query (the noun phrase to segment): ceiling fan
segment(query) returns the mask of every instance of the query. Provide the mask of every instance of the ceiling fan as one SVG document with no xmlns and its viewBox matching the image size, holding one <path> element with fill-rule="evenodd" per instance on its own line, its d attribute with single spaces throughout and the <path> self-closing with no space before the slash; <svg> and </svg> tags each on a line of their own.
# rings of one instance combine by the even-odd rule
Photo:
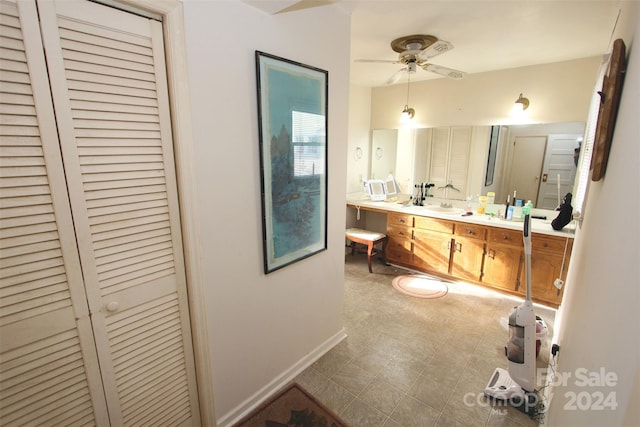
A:
<svg viewBox="0 0 640 427">
<path fill-rule="evenodd" d="M 355 60 L 358 62 L 367 62 L 384 63 L 403 64 L 406 66 L 395 73 L 385 82 L 388 85 L 396 83 L 404 73 L 415 73 L 418 66 L 426 71 L 431 72 L 454 79 L 460 79 L 468 75 L 465 72 L 427 62 L 429 59 L 453 49 L 453 44 L 447 41 L 441 40 L 434 36 L 430 35 L 410 35 L 395 39 L 391 43 L 391 47 L 394 51 L 399 53 L 398 60 L 366 60 L 368 59 Z"/>
</svg>

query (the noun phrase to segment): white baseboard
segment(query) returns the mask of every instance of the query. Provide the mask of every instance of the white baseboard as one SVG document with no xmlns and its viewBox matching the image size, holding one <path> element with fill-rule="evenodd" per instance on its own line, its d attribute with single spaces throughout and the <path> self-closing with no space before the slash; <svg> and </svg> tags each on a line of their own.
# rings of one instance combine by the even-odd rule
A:
<svg viewBox="0 0 640 427">
<path fill-rule="evenodd" d="M 217 424 L 218 427 L 229 427 L 236 423 L 249 413 L 275 392 L 283 387 L 344 339 L 348 336 L 344 328 L 336 334 L 317 347 L 261 389 L 225 415 L 218 419 Z"/>
</svg>

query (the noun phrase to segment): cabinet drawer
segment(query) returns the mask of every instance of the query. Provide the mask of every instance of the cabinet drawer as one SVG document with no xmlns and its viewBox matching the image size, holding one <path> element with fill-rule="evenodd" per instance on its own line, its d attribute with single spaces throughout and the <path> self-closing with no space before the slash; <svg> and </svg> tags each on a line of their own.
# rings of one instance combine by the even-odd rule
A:
<svg viewBox="0 0 640 427">
<path fill-rule="evenodd" d="M 412 228 L 399 226 L 392 226 L 394 227 L 387 226 L 387 235 L 389 238 L 406 239 L 412 239 Z"/>
<path fill-rule="evenodd" d="M 515 230 L 511 230 L 496 228 L 488 228 L 488 234 L 487 241 L 493 243 L 500 243 L 514 245 L 523 246 L 523 239 L 522 232 Z"/>
<path fill-rule="evenodd" d="M 415 227 L 421 229 L 440 232 L 445 233 L 452 234 L 454 229 L 454 222 L 450 221 L 427 217 L 415 217 Z"/>
<path fill-rule="evenodd" d="M 411 252 L 395 251 L 388 251 L 385 253 L 385 257 L 388 262 L 397 262 L 397 263 L 409 266 L 413 266 L 413 256 Z"/>
<path fill-rule="evenodd" d="M 538 250 L 564 253 L 566 241 L 566 238 L 558 237 L 546 236 L 537 234 L 533 234 L 531 240 L 532 246 L 532 250 L 534 251 Z M 567 248 L 571 248 L 571 242 L 569 242 Z"/>
<path fill-rule="evenodd" d="M 386 248 L 386 252 L 395 251 L 401 251 L 410 253 L 412 250 L 412 243 L 411 239 L 400 238 L 389 236 Z"/>
<path fill-rule="evenodd" d="M 387 226 L 390 227 L 396 226 L 400 226 L 413 227 L 413 217 L 412 215 L 396 213 L 389 213 L 387 216 Z"/>
<path fill-rule="evenodd" d="M 455 235 L 458 236 L 479 239 L 484 240 L 486 236 L 486 228 L 482 226 L 470 224 L 462 223 L 455 223 Z"/>
<path fill-rule="evenodd" d="M 410 264 L 412 261 L 412 243 L 410 239 L 396 238 L 389 236 L 388 242 L 385 251 L 385 257 L 388 261 L 404 263 L 405 264 Z"/>
</svg>

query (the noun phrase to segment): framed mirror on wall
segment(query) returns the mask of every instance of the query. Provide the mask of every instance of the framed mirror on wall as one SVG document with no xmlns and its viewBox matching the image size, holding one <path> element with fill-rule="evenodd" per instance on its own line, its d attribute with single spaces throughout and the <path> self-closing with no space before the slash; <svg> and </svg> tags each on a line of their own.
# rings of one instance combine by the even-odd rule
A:
<svg viewBox="0 0 640 427">
<path fill-rule="evenodd" d="M 545 200 L 538 208 L 552 209 L 556 207 L 558 180 L 563 194 L 572 190 L 575 180 L 575 150 L 580 148 L 580 142 L 585 130 L 585 122 L 559 122 L 522 125 L 472 126 L 469 156 L 465 159 L 459 156 L 452 162 L 468 161 L 467 189 L 462 193 L 453 192 L 449 198 L 463 200 L 469 196 L 474 197 L 494 190 L 497 200 L 503 201 L 516 190 L 519 198 L 527 200 Z M 396 129 L 377 129 L 372 131 L 370 178 L 383 179 L 392 172 L 401 186 L 408 182 L 415 183 L 432 181 L 434 174 L 430 168 L 432 153 L 431 146 L 438 129 L 455 127 L 419 128 L 411 131 L 415 133 L 410 150 L 400 149 L 401 132 Z M 527 142 L 540 142 L 540 148 L 535 158 L 519 148 L 531 148 Z M 524 190 L 528 186 L 517 182 L 521 178 L 526 182 L 534 184 L 533 188 Z M 408 195 L 413 192 L 413 184 L 403 188 Z M 555 166 L 562 159 L 562 171 Z M 464 128 L 458 125 L 456 129 Z"/>
</svg>

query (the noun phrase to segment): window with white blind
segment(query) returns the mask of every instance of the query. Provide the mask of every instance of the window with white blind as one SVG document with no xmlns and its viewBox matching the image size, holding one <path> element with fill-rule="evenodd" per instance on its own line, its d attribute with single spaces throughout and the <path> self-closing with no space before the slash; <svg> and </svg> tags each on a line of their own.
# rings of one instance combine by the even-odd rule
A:
<svg viewBox="0 0 640 427">
<path fill-rule="evenodd" d="M 324 174 L 326 169 L 325 162 L 326 119 L 324 115 L 316 114 L 294 110 L 292 113 L 292 142 L 294 158 L 294 177 L 305 177 Z"/>
<path fill-rule="evenodd" d="M 578 161 L 578 178 L 574 190 L 573 204 L 576 213 L 579 217 L 583 217 L 585 199 L 590 175 L 590 168 L 596 131 L 597 121 L 601 102 L 601 98 L 598 92 L 602 85 L 609 61 L 609 57 L 607 55 L 603 61 L 598 72 L 597 80 L 594 87 L 587 121 L 585 130 L 585 134 L 580 155 Z"/>
</svg>

